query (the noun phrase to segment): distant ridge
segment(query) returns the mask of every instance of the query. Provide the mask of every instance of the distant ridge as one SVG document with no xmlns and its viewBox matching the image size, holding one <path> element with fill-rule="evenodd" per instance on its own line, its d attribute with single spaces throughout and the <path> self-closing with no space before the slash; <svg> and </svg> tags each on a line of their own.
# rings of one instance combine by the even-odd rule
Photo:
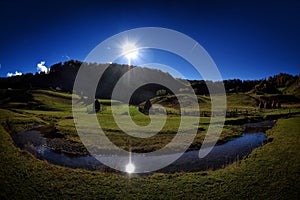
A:
<svg viewBox="0 0 300 200">
<path fill-rule="evenodd" d="M 6 78 L 0 78 L 0 89 L 24 89 L 28 90 L 39 89 L 47 89 L 51 88 L 67 92 L 75 92 L 87 95 L 84 90 L 80 91 L 73 91 L 74 81 L 80 66 L 88 67 L 91 72 L 90 76 L 93 76 L 95 70 L 103 70 L 107 64 L 89 63 L 85 63 L 75 60 L 71 60 L 63 63 L 62 62 L 52 65 L 49 73 L 36 73 L 34 76 L 32 73 Z M 227 93 L 251 93 L 259 95 L 276 94 L 292 95 L 299 99 L 300 99 L 300 75 L 295 76 L 285 73 L 281 73 L 277 75 L 268 77 L 268 79 L 252 80 L 245 80 L 235 79 L 225 80 L 222 82 L 218 82 L 199 80 L 189 80 L 189 83 L 192 87 L 197 95 L 205 95 L 209 94 L 207 85 L 213 88 L 215 93 L 219 93 L 224 85 Z M 156 84 L 143 85 L 143 82 L 151 81 L 151 77 L 162 80 L 176 88 L 175 92 L 184 93 L 187 88 L 187 83 L 182 80 L 174 78 L 169 74 L 160 70 L 135 66 L 130 66 L 131 70 L 134 70 L 129 82 L 123 87 L 132 87 L 138 85 L 142 85 L 134 93 L 130 100 L 130 103 L 137 105 L 146 100 L 155 97 L 161 91 L 165 91 L 166 94 L 172 94 L 172 91 L 162 85 Z M 111 98 L 112 92 L 117 82 L 128 70 L 128 65 L 124 65 L 113 63 L 105 70 L 98 84 L 95 96 L 91 96 L 90 99 L 98 98 L 109 99 Z M 87 84 L 95 84 L 88 82 L 90 78 L 86 77 Z"/>
</svg>

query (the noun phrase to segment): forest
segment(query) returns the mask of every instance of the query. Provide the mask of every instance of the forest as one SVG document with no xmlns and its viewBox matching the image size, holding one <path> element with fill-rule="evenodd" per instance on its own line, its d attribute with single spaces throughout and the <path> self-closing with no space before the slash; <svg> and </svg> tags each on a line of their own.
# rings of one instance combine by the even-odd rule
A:
<svg viewBox="0 0 300 200">
<path fill-rule="evenodd" d="M 33 89 L 49 89 L 62 91 L 71 93 L 75 93 L 80 91 L 73 91 L 73 85 L 77 74 L 80 67 L 89 67 L 92 76 L 94 70 L 100 70 L 105 68 L 109 64 L 85 63 L 75 60 L 71 60 L 63 63 L 62 62 L 52 65 L 49 73 L 35 73 L 37 74 L 28 73 L 23 75 L 4 78 L 0 78 L 0 89 L 24 89 L 28 90 Z M 249 92 L 257 95 L 272 94 L 277 94 L 292 95 L 299 99 L 300 95 L 299 89 L 300 85 L 300 75 L 295 76 L 285 73 L 281 73 L 264 79 L 256 80 L 247 80 L 233 79 L 216 82 L 209 80 L 188 80 L 196 95 L 209 95 L 208 86 L 214 88 L 213 92 L 218 93 L 224 84 L 226 93 L 247 93 Z M 128 70 L 128 65 L 123 65 L 111 63 L 104 72 L 98 83 L 97 90 L 95 98 L 110 99 L 114 87 L 117 82 Z M 135 75 L 130 81 L 129 85 L 140 84 L 154 76 L 159 79 L 163 79 L 170 83 L 172 83 L 177 92 L 184 91 L 187 87 L 185 80 L 175 79 L 169 74 L 156 69 L 144 68 L 136 66 L 131 66 L 131 70 L 135 70 Z M 172 94 L 172 91 L 162 85 L 154 84 L 143 85 L 136 90 L 132 97 L 130 103 L 136 105 L 159 94 Z M 88 81 L 89 77 L 86 78 Z"/>
</svg>

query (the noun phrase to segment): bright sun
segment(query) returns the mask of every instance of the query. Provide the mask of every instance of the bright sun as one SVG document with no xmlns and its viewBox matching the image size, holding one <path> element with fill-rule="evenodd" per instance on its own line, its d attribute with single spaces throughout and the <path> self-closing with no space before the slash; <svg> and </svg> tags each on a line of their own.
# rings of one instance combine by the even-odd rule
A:
<svg viewBox="0 0 300 200">
<path fill-rule="evenodd" d="M 138 55 L 138 50 L 136 46 L 132 43 L 127 43 L 123 46 L 122 50 L 123 56 L 124 54 L 126 58 L 129 59 L 136 59 Z"/>
</svg>

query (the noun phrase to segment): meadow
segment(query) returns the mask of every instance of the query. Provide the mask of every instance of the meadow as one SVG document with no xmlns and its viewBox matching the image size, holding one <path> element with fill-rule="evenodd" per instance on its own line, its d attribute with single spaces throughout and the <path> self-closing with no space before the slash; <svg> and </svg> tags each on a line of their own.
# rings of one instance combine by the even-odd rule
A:
<svg viewBox="0 0 300 200">
<path fill-rule="evenodd" d="M 222 169 L 188 173 L 179 172 L 174 174 L 165 174 L 157 173 L 148 176 L 132 175 L 124 175 L 79 169 L 71 169 L 58 166 L 37 159 L 31 154 L 14 146 L 10 133 L 19 132 L 41 124 L 45 125 L 44 131 L 50 135 L 55 133 L 66 140 L 80 144 L 80 139 L 77 134 L 74 125 L 71 107 L 71 94 L 57 92 L 45 90 L 38 90 L 29 95 L 31 100 L 15 98 L 13 94 L 2 103 L 0 111 L 0 133 L 2 139 L 0 143 L 1 154 L 0 171 L 1 188 L 0 196 L 5 199 L 34 198 L 79 198 L 93 199 L 97 198 L 138 199 L 157 199 L 182 198 L 197 199 L 201 198 L 240 199 L 274 198 L 295 199 L 299 194 L 299 142 L 300 123 L 299 108 L 288 105 L 282 105 L 287 109 L 261 110 L 255 107 L 255 98 L 247 94 L 232 94 L 227 97 L 228 111 L 239 112 L 238 116 L 227 117 L 224 128 L 218 143 L 221 144 L 242 134 L 243 130 L 242 123 L 274 117 L 282 116 L 271 130 L 267 131 L 268 138 L 273 138 L 273 141 L 255 150 L 246 158 Z M 153 151 L 162 147 L 172 139 L 177 130 L 180 116 L 176 115 L 173 107 L 169 116 L 166 123 L 160 133 L 148 140 L 130 138 L 130 146 L 132 151 L 141 152 Z M 106 108 L 97 114 L 98 120 L 106 134 L 114 143 L 125 149 L 129 148 L 127 141 L 129 136 L 123 133 L 115 123 L 111 114 L 111 100 L 100 100 L 101 105 Z M 189 149 L 198 149 L 201 145 L 209 124 L 210 117 L 201 117 L 199 123 L 199 129 L 195 139 Z M 145 125 L 150 122 L 149 116 L 143 114 L 138 111 L 138 107 L 129 106 L 130 114 L 136 124 Z M 199 96 L 200 110 L 209 111 L 210 107 L 209 98 L 205 96 Z M 113 101 L 112 106 L 118 107 L 122 116 L 125 105 L 120 102 Z M 82 146 L 82 153 L 88 153 Z"/>
<path fill-rule="evenodd" d="M 80 139 L 75 128 L 71 104 L 72 95 L 65 93 L 46 90 L 35 90 L 30 96 L 30 101 L 26 99 L 16 102 L 13 97 L 6 103 L 4 107 L 14 112 L 20 114 L 16 117 L 12 117 L 6 120 L 6 122 L 12 132 L 18 132 L 21 130 L 28 129 L 38 125 L 44 125 L 43 132 L 51 137 L 51 133 L 58 135 L 81 146 Z M 140 112 L 137 106 L 128 106 L 121 102 L 114 100 L 110 100 L 100 99 L 99 101 L 103 110 L 97 114 L 99 124 L 108 138 L 118 146 L 126 150 L 130 149 L 134 152 L 148 152 L 162 148 L 172 140 L 177 133 L 180 123 L 181 117 L 179 113 L 178 104 L 173 97 L 161 97 L 159 102 L 152 100 L 154 107 L 156 102 L 163 105 L 168 113 L 166 121 L 161 130 L 155 135 L 146 139 L 131 136 L 123 132 L 116 122 L 112 114 L 112 105 L 117 112 L 119 123 L 126 125 L 128 114 L 136 124 L 140 126 L 147 126 L 151 121 L 150 117 Z M 263 119 L 273 115 L 282 114 L 299 111 L 299 108 L 291 109 L 280 109 L 268 110 L 262 111 L 255 107 L 256 99 L 247 94 L 232 94 L 227 96 L 227 111 L 231 116 L 226 118 L 222 132 L 218 140 L 218 145 L 242 135 L 244 128 L 242 124 Z M 211 120 L 210 116 L 201 115 L 199 122 L 194 123 L 191 128 L 190 123 L 182 129 L 188 131 L 193 128 L 198 130 L 194 140 L 189 150 L 199 149 L 207 132 Z M 200 113 L 210 113 L 211 105 L 210 98 L 218 98 L 218 96 L 199 96 L 198 97 Z M 163 120 L 162 115 L 154 115 L 152 119 L 154 123 Z M 218 126 L 218 117 L 214 117 L 215 124 L 212 124 L 212 129 Z M 87 105 L 86 112 L 91 112 L 93 103 Z M 194 116 L 186 116 L 186 120 L 194 120 Z M 128 127 L 130 132 L 138 132 L 134 128 Z M 88 153 L 82 144 L 82 154 Z M 90 122 L 86 120 L 86 128 L 88 128 Z M 15 124 L 22 124 L 23 126 L 19 127 Z M 176 144 L 172 149 L 176 151 Z M 170 107 L 170 98 L 173 103 Z"/>
</svg>

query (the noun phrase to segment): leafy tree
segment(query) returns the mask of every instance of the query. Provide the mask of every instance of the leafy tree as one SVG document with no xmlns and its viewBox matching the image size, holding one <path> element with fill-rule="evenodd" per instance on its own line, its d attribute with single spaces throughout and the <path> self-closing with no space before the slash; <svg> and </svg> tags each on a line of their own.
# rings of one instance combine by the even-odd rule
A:
<svg viewBox="0 0 300 200">
<path fill-rule="evenodd" d="M 96 113 L 100 111 L 100 104 L 98 100 L 96 99 L 95 98 L 94 107 Z"/>
<path fill-rule="evenodd" d="M 145 114 L 149 114 L 149 111 L 152 105 L 149 99 L 148 99 L 145 104 L 144 107 L 144 112 Z"/>
</svg>

